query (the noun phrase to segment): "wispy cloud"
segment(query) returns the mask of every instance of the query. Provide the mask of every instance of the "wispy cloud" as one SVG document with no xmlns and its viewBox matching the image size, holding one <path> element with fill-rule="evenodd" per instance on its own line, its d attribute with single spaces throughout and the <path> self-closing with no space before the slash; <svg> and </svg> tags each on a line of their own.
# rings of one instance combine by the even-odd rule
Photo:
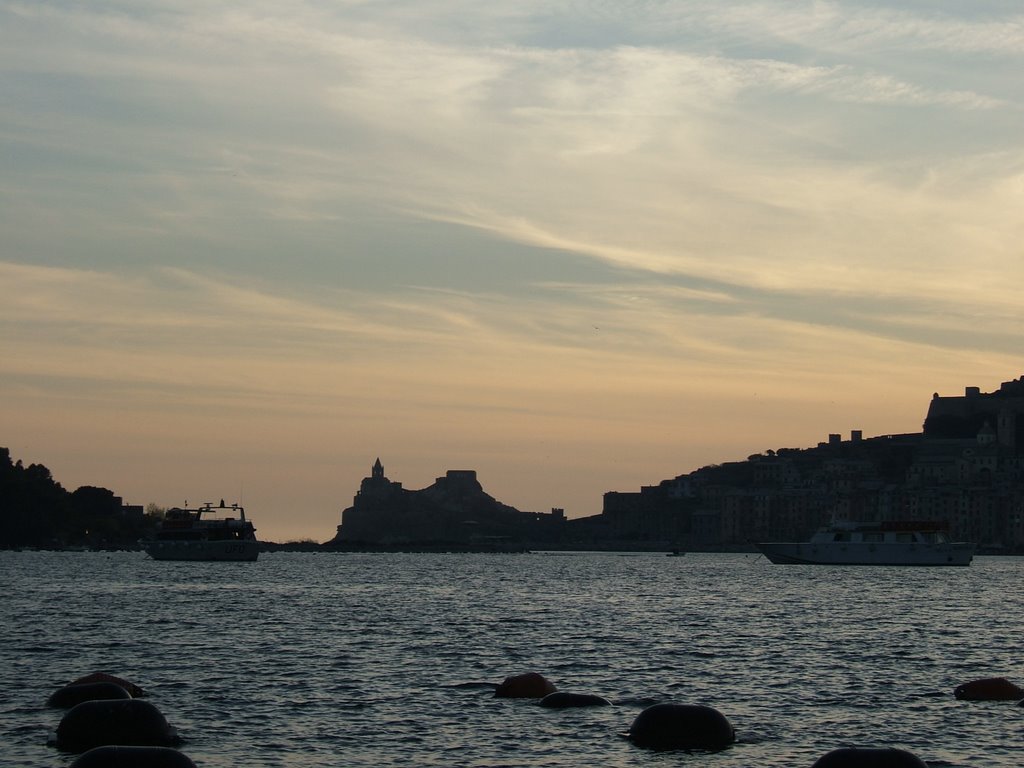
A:
<svg viewBox="0 0 1024 768">
<path fill-rule="evenodd" d="M 971 6 L 934 4 L 929 9 L 901 9 L 861 3 L 820 1 L 811 3 L 765 2 L 654 4 L 659 8 L 649 16 L 680 34 L 693 30 L 716 34 L 718 38 L 742 39 L 763 46 L 774 43 L 833 53 L 853 53 L 921 50 L 948 53 L 993 54 L 1019 58 L 1024 47 L 1024 14 L 1009 12 L 980 3 Z"/>
<path fill-rule="evenodd" d="M 868 358 L 895 344 L 938 347 L 960 352 L 986 347 L 997 353 L 1012 353 L 1022 328 L 1015 314 L 993 308 L 983 318 L 971 314 L 970 306 L 938 306 L 919 301 L 889 308 L 878 295 L 818 297 L 760 292 L 727 285 L 693 287 L 645 281 L 640 272 L 618 284 L 539 284 L 532 298 L 415 288 L 369 297 L 333 289 L 314 298 L 289 296 L 288 292 L 236 278 L 202 276 L 176 268 L 138 277 L 0 263 L 2 282 L 0 321 L 12 331 L 7 368 L 22 375 L 57 374 L 66 365 L 64 376 L 154 382 L 166 375 L 168 359 L 181 371 L 209 368 L 237 371 L 239 388 L 254 391 L 281 385 L 281 375 L 267 377 L 267 366 L 300 364 L 308 374 L 287 384 L 286 391 L 323 394 L 331 370 L 352 364 L 386 377 L 403 368 L 434 378 L 447 369 L 511 354 L 530 371 L 567 363 L 642 372 L 656 360 L 659 368 L 713 367 L 727 370 L 784 363 L 789 369 L 814 368 L 841 334 L 845 350 Z"/>
<path fill-rule="evenodd" d="M 669 411 L 716 437 L 757 424 L 795 436 L 798 426 L 838 415 L 837 393 L 881 422 L 905 400 L 876 397 L 880 380 L 909 398 L 918 386 L 960 388 L 963 369 L 1012 374 L 1021 329 L 1016 288 L 1024 277 L 1024 166 L 1020 125 L 1024 15 L 995 5 L 919 4 L 898 9 L 864 2 L 527 2 L 498 4 L 451 0 L 331 3 L 257 0 L 238 7 L 179 0 L 140 4 L 0 0 L 0 380 L 25 403 L 90 402 L 88 429 L 103 431 L 126 402 L 149 414 L 168 438 L 191 406 L 210 419 L 225 411 L 248 413 L 247 430 L 271 413 L 280 435 L 293 415 L 331 444 L 327 426 L 426 450 L 438 436 L 495 457 L 550 438 L 578 458 L 597 440 L 626 446 L 646 472 L 658 448 L 679 439 L 663 429 Z M 16 409 L 29 434 L 35 410 Z M 481 432 L 504 435 L 502 447 L 489 444 Z"/>
<path fill-rule="evenodd" d="M 991 112 L 1007 104 L 983 92 L 910 81 L 855 61 L 820 65 L 779 58 L 710 56 L 660 44 L 573 48 L 471 45 L 370 12 L 349 26 L 301 2 L 268 17 L 241 11 L 129 16 L 77 9 L 65 16 L 52 7 L 10 6 L 23 18 L 58 26 L 68 45 L 37 67 L 118 82 L 118 100 L 125 115 L 147 104 L 155 87 L 165 94 L 160 118 L 177 111 L 182 123 L 172 128 L 111 123 L 85 112 L 67 116 L 67 129 L 49 145 L 80 146 L 81 135 L 109 135 L 112 140 L 85 144 L 107 166 L 122 158 L 145 169 L 143 196 L 126 186 L 126 201 L 155 223 L 218 221 L 255 209 L 264 215 L 297 222 L 335 220 L 346 201 L 361 195 L 446 220 L 464 219 L 468 210 L 496 212 L 480 224 L 510 237 L 550 243 L 656 270 L 695 270 L 734 280 L 754 271 L 742 265 L 751 249 L 771 252 L 777 277 L 790 282 L 828 274 L 832 256 L 819 244 L 816 248 L 825 268 L 809 273 L 802 258 L 782 251 L 801 249 L 808 212 L 818 227 L 829 218 L 849 217 L 858 229 L 877 228 L 879 211 L 906 210 L 906 187 L 884 182 L 891 158 L 856 136 L 843 114 L 821 103 Z M 917 30 L 945 29 L 945 21 L 819 4 L 812 11 L 780 13 L 774 5 L 746 4 L 709 14 L 706 6 L 684 6 L 683 20 L 727 32 L 758 20 L 777 19 L 767 33 L 815 40 L 830 29 Z M 725 216 L 743 220 L 754 242 L 716 232 L 707 224 L 720 206 Z M 913 195 L 918 215 L 941 220 L 946 202 L 920 187 Z M 910 168 L 932 175 L 938 158 L 922 155 L 920 146 Z M 891 123 L 895 140 L 908 133 L 908 125 Z M 469 17 L 482 25 L 494 22 L 486 13 Z M 1001 22 L 1004 37 L 1016 27 L 1012 20 Z M 861 270 L 871 270 L 871 258 L 860 256 Z M 643 229 L 644 248 L 629 230 Z M 224 156 L 243 161 L 232 171 Z M 22 117 L 26 130 L 39 116 Z M 933 123 L 932 112 L 915 119 Z"/>
</svg>

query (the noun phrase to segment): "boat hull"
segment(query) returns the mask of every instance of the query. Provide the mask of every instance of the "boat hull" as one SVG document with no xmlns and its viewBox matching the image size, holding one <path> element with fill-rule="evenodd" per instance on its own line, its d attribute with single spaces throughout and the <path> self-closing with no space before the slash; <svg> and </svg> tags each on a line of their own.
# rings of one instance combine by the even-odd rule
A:
<svg viewBox="0 0 1024 768">
<path fill-rule="evenodd" d="M 227 562 L 256 561 L 259 553 L 259 546 L 257 541 L 244 540 L 198 541 L 158 541 L 143 541 L 143 547 L 149 556 L 156 560 L 165 561 L 223 561 Z"/>
<path fill-rule="evenodd" d="M 892 544 L 823 544 L 784 542 L 780 543 L 761 543 L 757 545 L 763 554 L 774 564 L 828 565 L 951 566 L 967 566 L 972 562 L 975 545 L 956 543 L 932 546 Z"/>
</svg>

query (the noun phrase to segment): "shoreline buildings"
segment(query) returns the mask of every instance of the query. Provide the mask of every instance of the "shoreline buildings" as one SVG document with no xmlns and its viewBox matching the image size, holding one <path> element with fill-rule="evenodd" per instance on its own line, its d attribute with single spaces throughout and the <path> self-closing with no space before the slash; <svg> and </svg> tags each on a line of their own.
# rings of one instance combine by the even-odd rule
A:
<svg viewBox="0 0 1024 768">
<path fill-rule="evenodd" d="M 813 448 L 769 450 L 740 461 L 707 466 L 632 492 L 605 492 L 601 514 L 569 520 L 559 508 L 549 513 L 521 512 L 486 495 L 472 470 L 451 471 L 422 491 L 408 491 L 385 477 L 379 459 L 348 509 L 330 546 L 384 546 L 449 543 L 470 548 L 517 548 L 751 550 L 753 541 L 802 540 L 832 520 L 860 521 L 913 520 L 945 522 L 953 539 L 977 542 L 987 552 L 1024 553 L 1024 380 L 1023 376 L 988 394 L 969 386 L 962 397 L 932 396 L 921 433 L 865 437 L 856 429 L 846 439 L 835 433 Z"/>
</svg>

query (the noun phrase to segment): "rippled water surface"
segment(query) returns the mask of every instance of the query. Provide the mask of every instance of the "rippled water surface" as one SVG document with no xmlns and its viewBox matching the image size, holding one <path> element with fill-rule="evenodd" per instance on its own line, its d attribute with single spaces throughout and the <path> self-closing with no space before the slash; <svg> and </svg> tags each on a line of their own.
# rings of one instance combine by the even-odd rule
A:
<svg viewBox="0 0 1024 768">
<path fill-rule="evenodd" d="M 938 766 L 1019 766 L 1024 745 L 1024 709 L 1011 702 L 958 702 L 951 689 L 970 679 L 999 675 L 1024 684 L 1020 590 L 1024 560 L 979 557 L 969 568 L 844 568 L 772 565 L 755 555 L 700 555 L 541 553 L 519 555 L 263 554 L 257 563 L 158 563 L 139 553 L 67 553 L 1 552 L 0 557 L 0 747 L 3 765 L 66 766 L 75 758 L 48 745 L 63 712 L 44 707 L 49 693 L 75 677 L 100 669 L 138 682 L 185 740 L 180 748 L 200 766 L 677 766 L 810 766 L 819 755 L 839 746 L 899 746 Z M 619 736 L 645 706 L 662 701 L 711 704 L 737 728 L 738 744 L 716 754 L 652 753 L 637 749 Z M 495 699 L 486 684 L 524 671 L 540 671 L 562 690 L 603 695 L 614 707 L 546 710 L 529 700 Z"/>
</svg>

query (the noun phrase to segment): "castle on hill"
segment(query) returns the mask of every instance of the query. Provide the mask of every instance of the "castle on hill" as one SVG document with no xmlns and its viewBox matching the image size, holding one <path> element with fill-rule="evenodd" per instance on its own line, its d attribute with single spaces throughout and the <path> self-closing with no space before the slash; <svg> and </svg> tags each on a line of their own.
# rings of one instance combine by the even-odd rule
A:
<svg viewBox="0 0 1024 768">
<path fill-rule="evenodd" d="M 995 442 L 1004 447 L 1020 449 L 1024 448 L 1024 430 L 1020 423 L 1024 415 L 1024 377 L 1004 383 L 994 393 L 982 393 L 977 386 L 966 386 L 964 395 L 956 397 L 942 397 L 937 393 L 933 394 L 924 424 L 924 435 L 933 438 L 953 438 L 968 439 L 981 433 L 991 434 Z"/>
<path fill-rule="evenodd" d="M 335 546 L 417 546 L 498 549 L 557 541 L 565 523 L 564 510 L 555 508 L 549 513 L 524 512 L 497 501 L 483 490 L 474 470 L 449 470 L 428 488 L 412 491 L 385 477 L 382 461 L 377 458 L 368 477 L 364 478 L 351 506 L 344 510 L 336 536 L 327 544 Z"/>
<path fill-rule="evenodd" d="M 1024 553 L 1024 383 L 1024 376 L 988 394 L 967 386 L 962 396 L 932 396 L 921 433 L 883 435 L 865 438 L 860 430 L 852 430 L 847 439 L 835 433 L 811 449 L 781 448 L 755 454 L 742 461 L 707 466 L 632 492 L 607 491 L 600 514 L 568 520 L 560 508 L 547 513 L 522 512 L 485 494 L 473 470 L 451 470 L 424 490 L 410 491 L 387 478 L 379 458 L 348 508 L 329 546 L 447 546 L 480 549 L 520 548 L 752 550 L 754 541 L 803 540 L 832 520 L 862 521 L 913 520 L 945 522 L 954 538 L 980 543 L 983 552 Z"/>
</svg>

